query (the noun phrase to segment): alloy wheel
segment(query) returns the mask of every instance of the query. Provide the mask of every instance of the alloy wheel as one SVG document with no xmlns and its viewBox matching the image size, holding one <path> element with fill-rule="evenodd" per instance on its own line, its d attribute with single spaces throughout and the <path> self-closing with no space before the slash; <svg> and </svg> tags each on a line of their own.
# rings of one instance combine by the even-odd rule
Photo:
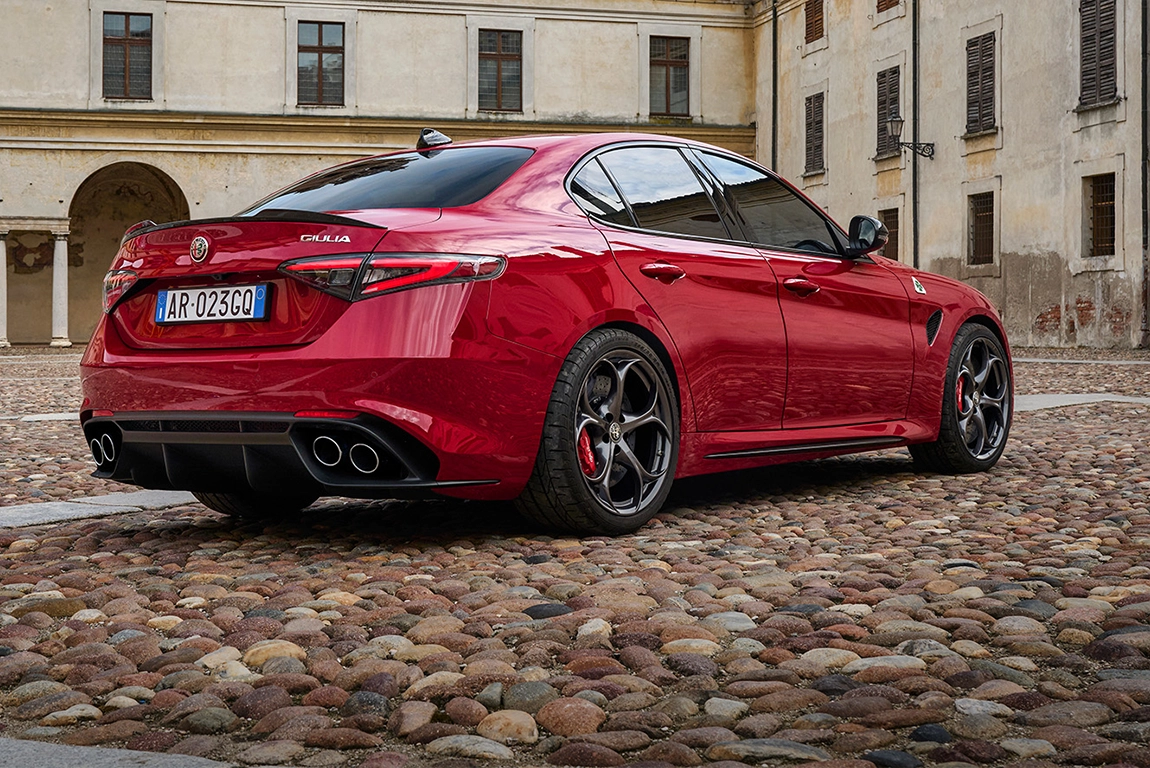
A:
<svg viewBox="0 0 1150 768">
<path fill-rule="evenodd" d="M 576 449 L 584 480 L 596 500 L 611 513 L 622 516 L 634 515 L 642 509 L 647 501 L 656 496 L 668 480 L 671 454 L 671 400 L 664 391 L 658 375 L 649 363 L 627 350 L 613 350 L 592 366 L 581 387 L 575 423 Z"/>
<path fill-rule="evenodd" d="M 975 338 L 967 348 L 961 359 L 955 383 L 956 413 L 959 432 L 969 454 L 977 460 L 984 460 L 994 455 L 1001 447 L 1006 438 L 1009 424 L 1010 394 L 1009 366 L 1001 353 L 986 338 Z"/>
</svg>

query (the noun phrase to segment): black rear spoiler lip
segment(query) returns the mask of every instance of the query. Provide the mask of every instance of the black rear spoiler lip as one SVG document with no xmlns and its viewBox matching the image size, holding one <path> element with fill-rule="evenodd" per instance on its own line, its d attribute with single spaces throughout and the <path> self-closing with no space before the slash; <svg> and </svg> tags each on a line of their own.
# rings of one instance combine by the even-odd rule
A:
<svg viewBox="0 0 1150 768">
<path fill-rule="evenodd" d="M 253 215 L 244 215 L 170 222 L 142 228 L 134 232 L 122 242 L 121 246 L 142 235 L 173 228 L 192 226 L 206 226 L 229 223 L 259 221 L 273 221 L 326 224 L 386 230 L 387 227 L 360 220 L 328 213 L 283 209 L 265 209 Z"/>
</svg>

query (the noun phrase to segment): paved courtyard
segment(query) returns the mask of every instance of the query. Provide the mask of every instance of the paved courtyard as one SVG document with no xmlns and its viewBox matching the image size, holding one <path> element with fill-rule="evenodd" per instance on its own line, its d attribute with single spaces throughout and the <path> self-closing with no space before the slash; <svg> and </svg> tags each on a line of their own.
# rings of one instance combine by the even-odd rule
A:
<svg viewBox="0 0 1150 768">
<path fill-rule="evenodd" d="M 581 765 L 821 764 L 825 768 L 1100 765 L 1150 765 L 1150 358 L 1146 353 L 1015 349 L 1019 409 L 1005 457 L 990 474 L 955 477 L 914 474 L 904 450 L 679 482 L 666 511 L 634 536 L 576 538 L 548 536 L 520 521 L 505 504 L 323 502 L 293 518 L 269 525 L 241 524 L 186 502 L 151 510 L 127 487 L 96 480 L 74 414 L 79 404 L 76 351 L 5 350 L 0 358 L 0 756 L 21 765 L 72 744 L 138 750 L 128 765 L 150 765 L 141 753 L 195 756 L 234 765 L 360 766 Z M 41 511 L 88 512 L 116 514 L 27 525 Z"/>
</svg>

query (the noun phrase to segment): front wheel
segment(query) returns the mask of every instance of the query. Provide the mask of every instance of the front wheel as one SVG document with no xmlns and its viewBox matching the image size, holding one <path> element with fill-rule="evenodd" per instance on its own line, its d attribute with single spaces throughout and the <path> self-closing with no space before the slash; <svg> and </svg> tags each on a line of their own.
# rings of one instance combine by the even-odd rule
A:
<svg viewBox="0 0 1150 768">
<path fill-rule="evenodd" d="M 967 324 L 960 329 L 954 340 L 946 374 L 939 438 L 933 443 L 909 446 L 916 465 L 924 469 L 954 474 L 984 471 L 994 466 L 1002 455 L 1008 437 L 1013 415 L 1013 393 L 1010 364 L 1002 344 L 991 332 L 981 325 Z"/>
<path fill-rule="evenodd" d="M 532 477 L 517 504 L 523 514 L 547 526 L 585 533 L 618 534 L 637 530 L 657 513 L 669 494 L 676 466 L 679 437 L 679 409 L 672 382 L 657 354 L 643 340 L 623 330 L 604 328 L 592 332 L 578 342 L 561 368 L 546 415 L 541 445 Z"/>
</svg>

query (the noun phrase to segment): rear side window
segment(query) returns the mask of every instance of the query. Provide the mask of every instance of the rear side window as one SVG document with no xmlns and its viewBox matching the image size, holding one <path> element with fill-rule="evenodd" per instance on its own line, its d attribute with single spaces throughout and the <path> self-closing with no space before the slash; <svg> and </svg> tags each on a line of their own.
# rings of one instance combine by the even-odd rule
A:
<svg viewBox="0 0 1150 768">
<path fill-rule="evenodd" d="M 729 235 L 714 206 L 698 178 L 679 150 L 669 147 L 631 147 L 603 153 L 599 158 L 616 182 L 622 195 L 628 201 L 640 227 L 661 232 L 722 239 L 728 239 Z"/>
<path fill-rule="evenodd" d="M 571 192 L 573 196 L 587 214 L 611 223 L 630 226 L 633 222 L 621 198 L 597 160 L 590 160 L 571 181 Z"/>
<path fill-rule="evenodd" d="M 707 167 L 721 180 L 735 201 L 754 242 L 769 246 L 839 255 L 827 221 L 808 204 L 778 180 L 748 165 L 710 153 L 700 152 L 700 156 Z"/>
<path fill-rule="evenodd" d="M 324 212 L 395 208 L 451 208 L 472 204 L 491 193 L 526 162 L 534 150 L 518 147 L 460 147 L 393 155 L 356 162 L 328 170 L 307 178 L 243 211 L 240 215 L 253 215 L 266 209 Z"/>
</svg>

